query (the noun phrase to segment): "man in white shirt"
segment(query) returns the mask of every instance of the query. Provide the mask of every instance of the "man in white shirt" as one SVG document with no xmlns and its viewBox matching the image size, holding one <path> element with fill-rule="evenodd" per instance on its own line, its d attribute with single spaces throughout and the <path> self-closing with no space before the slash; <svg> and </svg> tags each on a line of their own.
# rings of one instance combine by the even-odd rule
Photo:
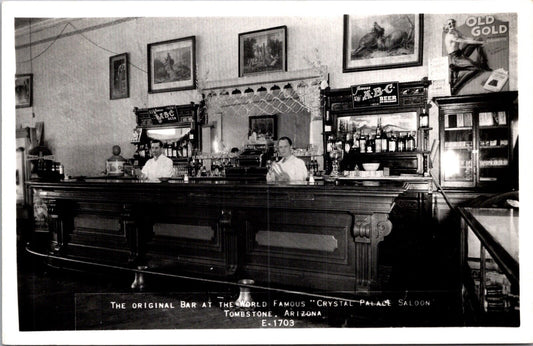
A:
<svg viewBox="0 0 533 346">
<path fill-rule="evenodd" d="M 281 137 L 278 141 L 278 152 L 282 159 L 279 161 L 273 163 L 267 175 L 267 181 L 271 182 L 274 181 L 281 182 L 304 181 L 307 179 L 308 173 L 304 161 L 292 155 L 292 140 L 287 137 Z"/>
<path fill-rule="evenodd" d="M 173 160 L 163 155 L 162 154 L 162 141 L 155 139 L 157 140 L 151 140 L 150 147 L 152 158 L 148 160 L 142 170 L 141 179 L 156 180 L 161 177 L 171 177 L 173 174 Z"/>
</svg>

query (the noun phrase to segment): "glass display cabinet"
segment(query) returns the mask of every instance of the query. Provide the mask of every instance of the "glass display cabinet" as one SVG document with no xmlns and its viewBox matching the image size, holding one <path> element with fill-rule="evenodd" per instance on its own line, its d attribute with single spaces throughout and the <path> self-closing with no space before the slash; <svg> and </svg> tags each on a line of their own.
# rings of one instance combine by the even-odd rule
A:
<svg viewBox="0 0 533 346">
<path fill-rule="evenodd" d="M 519 209 L 495 208 L 480 208 L 462 207 L 457 209 L 462 217 L 461 238 L 461 245 L 463 277 L 463 306 L 467 315 L 472 313 L 474 323 L 493 325 L 519 326 L 520 322 L 519 269 L 519 244 L 518 240 L 519 228 Z M 505 193 L 503 197 L 512 199 L 517 197 Z"/>
<path fill-rule="evenodd" d="M 517 97 L 517 92 L 503 92 L 486 94 L 435 98 L 434 101 L 439 105 L 440 152 L 440 178 L 442 187 L 455 188 L 498 187 L 504 188 L 512 185 L 512 167 L 515 156 L 513 150 L 519 134 L 512 128 L 517 127 L 517 116 L 514 102 Z"/>
</svg>

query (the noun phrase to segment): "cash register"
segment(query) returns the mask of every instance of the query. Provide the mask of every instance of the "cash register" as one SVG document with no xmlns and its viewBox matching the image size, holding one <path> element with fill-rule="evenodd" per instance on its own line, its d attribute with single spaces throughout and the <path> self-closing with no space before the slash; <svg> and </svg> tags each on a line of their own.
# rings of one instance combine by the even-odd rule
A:
<svg viewBox="0 0 533 346">
<path fill-rule="evenodd" d="M 249 144 L 244 149 L 240 155 L 235 159 L 236 167 L 232 167 L 226 170 L 226 176 L 231 177 L 245 177 L 250 178 L 265 179 L 267 171 L 267 161 L 271 159 L 274 153 L 274 149 L 272 144 Z"/>
</svg>

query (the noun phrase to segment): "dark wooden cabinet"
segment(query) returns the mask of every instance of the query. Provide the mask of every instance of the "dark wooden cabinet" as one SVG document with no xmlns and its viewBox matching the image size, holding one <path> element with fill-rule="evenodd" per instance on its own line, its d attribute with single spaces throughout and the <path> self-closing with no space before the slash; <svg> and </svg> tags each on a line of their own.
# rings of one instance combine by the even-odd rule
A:
<svg viewBox="0 0 533 346">
<path fill-rule="evenodd" d="M 182 105 L 172 105 L 159 107 L 145 108 L 134 108 L 137 123 L 131 143 L 135 146 L 135 151 L 133 159 L 133 163 L 136 168 L 141 168 L 150 157 L 150 139 L 160 139 L 163 143 L 163 154 L 173 160 L 175 171 L 175 176 L 183 176 L 187 171 L 191 158 L 196 152 L 201 151 L 201 131 L 199 131 L 199 106 L 194 103 Z"/>
<path fill-rule="evenodd" d="M 356 166 L 362 171 L 362 163 L 381 163 L 380 169 L 389 168 L 391 175 L 410 174 L 422 174 L 428 170 L 427 164 L 429 153 L 428 142 L 429 128 L 420 126 L 419 115 L 427 110 L 427 88 L 430 82 L 425 79 L 417 82 L 397 83 L 398 91 L 397 95 L 398 101 L 395 105 L 375 105 L 360 107 L 353 104 L 354 96 L 351 88 L 329 90 L 323 91 L 323 116 L 324 122 L 323 133 L 326 173 L 331 172 L 335 146 L 341 154 L 340 170 L 354 170 Z M 414 150 L 405 149 L 400 152 L 397 147 L 394 151 L 375 148 L 372 153 L 361 149 L 359 145 L 352 148 L 355 136 L 371 136 L 375 134 L 378 123 L 385 137 L 406 138 L 411 134 L 414 139 Z"/>
<path fill-rule="evenodd" d="M 517 120 L 516 104 L 517 98 L 517 91 L 496 93 L 448 97 L 440 97 L 433 99 L 439 105 L 440 168 L 440 177 L 441 185 L 446 188 L 497 188 L 506 189 L 517 187 L 518 176 L 514 174 L 513 167 L 517 166 L 515 160 L 517 156 L 514 152 L 517 133 L 513 132 L 513 125 Z"/>
</svg>

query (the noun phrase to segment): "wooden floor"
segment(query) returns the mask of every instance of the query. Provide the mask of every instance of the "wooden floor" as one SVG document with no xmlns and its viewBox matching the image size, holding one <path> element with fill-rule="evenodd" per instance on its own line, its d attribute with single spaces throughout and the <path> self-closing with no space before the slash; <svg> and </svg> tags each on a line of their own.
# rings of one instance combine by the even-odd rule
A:
<svg viewBox="0 0 533 346">
<path fill-rule="evenodd" d="M 18 260 L 19 319 L 20 331 L 148 329 L 204 329 L 294 327 L 298 328 L 440 326 L 463 326 L 460 309 L 454 293 L 447 289 L 445 279 L 435 280 L 431 272 L 417 271 L 407 272 L 400 266 L 381 265 L 381 279 L 388 289 L 376 296 L 357 295 L 357 302 L 344 307 L 341 301 L 300 295 L 268 291 L 252 291 L 254 303 L 265 305 L 244 309 L 231 306 L 239 294 L 238 287 L 187 280 L 183 280 L 151 276 L 146 278 L 148 286 L 144 292 L 133 292 L 129 287 L 133 279 L 132 273 L 114 272 L 100 272 L 95 268 L 85 268 L 81 271 L 46 266 L 39 260 L 23 252 Z"/>
</svg>

